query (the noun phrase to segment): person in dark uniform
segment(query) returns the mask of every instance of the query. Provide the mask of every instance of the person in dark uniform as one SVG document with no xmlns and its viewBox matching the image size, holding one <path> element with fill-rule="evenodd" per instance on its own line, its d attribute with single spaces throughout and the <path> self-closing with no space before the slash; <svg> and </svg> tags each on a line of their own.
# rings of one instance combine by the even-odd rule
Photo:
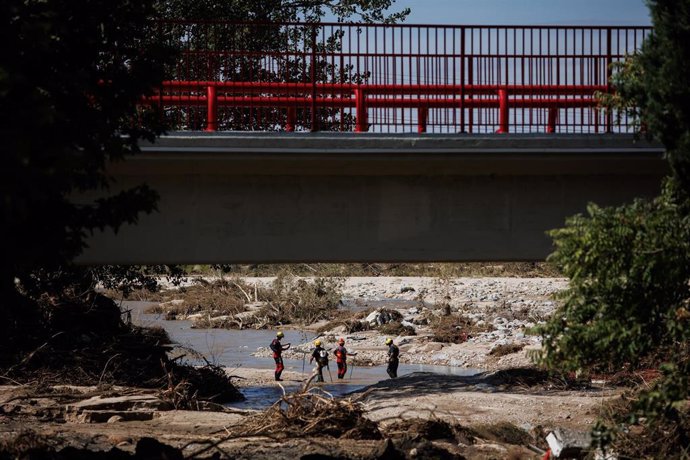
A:
<svg viewBox="0 0 690 460">
<path fill-rule="evenodd" d="M 315 359 L 316 361 L 317 382 L 324 382 L 323 374 L 322 369 L 328 365 L 328 353 L 322 346 L 322 341 L 318 339 L 314 341 L 315 348 L 312 352 L 310 359 L 310 365 Z"/>
<path fill-rule="evenodd" d="M 276 365 L 275 372 L 275 381 L 282 381 L 281 376 L 282 371 L 284 370 L 284 366 L 282 356 L 282 351 L 286 350 L 290 348 L 290 342 L 284 346 L 281 344 L 281 340 L 284 336 L 284 333 L 282 331 L 278 331 L 275 339 L 270 343 L 270 348 L 273 352 L 273 357 L 275 361 Z"/>
<path fill-rule="evenodd" d="M 344 346 L 345 342 L 344 338 L 340 338 L 338 342 L 338 346 L 335 350 L 334 353 L 336 357 L 336 361 L 338 369 L 337 374 L 337 379 L 342 379 L 345 377 L 347 370 L 347 361 L 348 351 Z M 351 353 L 352 356 L 356 356 L 356 353 Z"/>
<path fill-rule="evenodd" d="M 389 347 L 388 354 L 388 363 L 387 372 L 390 378 L 397 378 L 397 371 L 399 363 L 399 349 L 393 342 L 392 338 L 387 338 L 385 342 Z"/>
</svg>

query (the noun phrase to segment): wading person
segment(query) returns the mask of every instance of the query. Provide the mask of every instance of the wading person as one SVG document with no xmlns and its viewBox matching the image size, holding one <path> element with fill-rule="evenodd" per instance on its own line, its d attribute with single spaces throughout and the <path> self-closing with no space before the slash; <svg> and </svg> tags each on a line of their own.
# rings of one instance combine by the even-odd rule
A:
<svg viewBox="0 0 690 460">
<path fill-rule="evenodd" d="M 338 342 L 338 346 L 335 350 L 334 353 L 336 357 L 337 369 L 338 367 L 337 376 L 338 379 L 342 379 L 345 377 L 347 370 L 347 360 L 348 352 L 344 345 L 345 343 L 344 338 L 340 338 Z M 351 356 L 356 356 L 356 353 L 350 353 Z"/>
<path fill-rule="evenodd" d="M 274 340 L 270 343 L 270 348 L 273 352 L 273 357 L 275 361 L 276 365 L 275 372 L 275 381 L 282 381 L 281 376 L 282 371 L 284 370 L 284 366 L 282 356 L 282 351 L 286 350 L 290 348 L 290 343 L 283 345 L 281 343 L 282 338 L 284 337 L 284 333 L 282 331 L 278 331 Z"/>
<path fill-rule="evenodd" d="M 392 338 L 387 338 L 385 342 L 389 347 L 388 354 L 388 363 L 387 372 L 390 378 L 396 378 L 399 361 L 399 349 L 393 342 Z"/>
<path fill-rule="evenodd" d="M 318 339 L 314 341 L 315 348 L 310 358 L 310 364 L 315 360 L 316 362 L 317 382 L 324 382 L 323 373 L 323 368 L 328 365 L 328 353 L 322 346 L 322 341 Z"/>
</svg>

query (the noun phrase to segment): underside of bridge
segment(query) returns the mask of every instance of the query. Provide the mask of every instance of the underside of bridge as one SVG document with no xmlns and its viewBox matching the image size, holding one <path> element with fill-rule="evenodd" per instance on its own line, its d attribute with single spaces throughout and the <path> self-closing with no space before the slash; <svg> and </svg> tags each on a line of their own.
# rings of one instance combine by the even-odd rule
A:
<svg viewBox="0 0 690 460">
<path fill-rule="evenodd" d="M 160 194 L 159 211 L 141 218 L 138 225 L 92 235 L 80 262 L 90 264 L 217 263 L 389 261 L 482 261 L 543 260 L 551 250 L 551 242 L 545 231 L 562 226 L 567 216 L 584 212 L 589 202 L 610 206 L 658 193 L 660 180 L 668 172 L 661 147 L 620 135 L 421 135 L 269 133 L 186 133 L 174 133 L 143 147 L 143 153 L 109 167 L 117 188 L 147 183 Z M 83 195 L 79 201 L 95 198 Z"/>
</svg>

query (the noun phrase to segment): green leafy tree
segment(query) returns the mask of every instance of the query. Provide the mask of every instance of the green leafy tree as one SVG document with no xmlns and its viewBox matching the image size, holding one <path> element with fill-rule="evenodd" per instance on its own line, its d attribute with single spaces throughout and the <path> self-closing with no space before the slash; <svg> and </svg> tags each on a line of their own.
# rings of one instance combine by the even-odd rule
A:
<svg viewBox="0 0 690 460">
<path fill-rule="evenodd" d="M 153 140 L 162 130 L 153 111 L 140 109 L 138 102 L 163 80 L 165 65 L 173 60 L 172 50 L 158 41 L 149 31 L 150 20 L 156 11 L 152 1 L 62 0 L 6 0 L 0 6 L 0 39 L 3 44 L 0 54 L 0 128 L 3 141 L 3 155 L 0 176 L 0 212 L 2 219 L 0 285 L 0 303 L 4 319 L 0 326 L 0 349 L 16 337 L 25 338 L 39 328 L 33 303 L 19 292 L 50 276 L 37 276 L 37 270 L 64 272 L 84 247 L 85 237 L 93 230 L 136 222 L 140 213 L 154 211 L 157 194 L 145 185 L 114 193 L 107 192 L 112 183 L 105 170 L 107 163 L 137 152 L 139 139 Z M 70 197 L 88 191 L 100 193 L 101 197 L 88 204 L 76 205 Z"/>
<path fill-rule="evenodd" d="M 170 79 L 206 81 L 320 82 L 339 83 L 365 81 L 370 75 L 353 71 L 354 66 L 329 60 L 328 56 L 342 48 L 343 31 L 336 28 L 320 29 L 318 24 L 324 16 L 328 15 L 338 21 L 353 20 L 390 23 L 402 20 L 409 14 L 409 7 L 390 14 L 386 13 L 394 3 L 390 0 L 345 0 L 337 1 L 315 0 L 293 1 L 285 0 L 261 1 L 229 1 L 225 2 L 181 0 L 161 2 L 160 33 L 179 45 L 181 51 L 178 62 L 169 70 Z M 220 129 L 273 131 L 283 129 L 287 121 L 286 108 L 265 108 L 225 107 L 220 110 Z M 173 128 L 204 129 L 206 107 L 168 108 L 166 112 Z M 345 111 L 320 107 L 316 115 L 320 130 L 350 130 L 355 118 Z M 296 109 L 297 129 L 311 129 L 311 107 L 300 107 Z"/>
<path fill-rule="evenodd" d="M 644 42 L 639 53 L 622 64 L 614 82 L 620 105 L 628 108 L 631 115 L 637 119 L 644 132 L 663 143 L 667 150 L 668 159 L 676 178 L 686 192 L 690 192 L 690 2 L 686 0 L 649 0 L 648 3 L 654 28 L 652 33 Z"/>
<path fill-rule="evenodd" d="M 613 422 L 623 424 L 638 423 L 644 427 L 644 442 L 634 441 L 630 432 L 602 424 L 596 428 L 601 443 L 616 438 L 614 448 L 619 455 L 652 458 L 679 458 L 690 449 L 690 417 L 687 406 L 690 395 L 690 245 L 690 20 L 690 0 L 649 0 L 648 4 L 654 27 L 653 33 L 644 43 L 640 52 L 618 66 L 614 82 L 617 94 L 604 100 L 609 107 L 624 110 L 637 121 L 641 133 L 664 143 L 674 176 L 665 180 L 660 197 L 635 202 L 615 208 L 601 208 L 590 204 L 587 216 L 578 215 L 567 220 L 566 227 L 552 232 L 556 251 L 549 257 L 570 279 L 570 286 L 562 295 L 562 306 L 547 323 L 537 328 L 543 339 L 543 349 L 536 355 L 537 361 L 553 369 L 612 372 L 656 368 L 660 377 L 640 392 L 634 402 L 626 406 Z"/>
<path fill-rule="evenodd" d="M 556 249 L 549 259 L 569 278 L 569 287 L 562 295 L 563 307 L 540 330 L 543 337 L 542 363 L 570 371 L 587 370 L 610 372 L 627 371 L 656 365 L 677 353 L 685 356 L 690 337 L 688 301 L 690 294 L 690 220 L 687 196 L 669 180 L 660 196 L 652 200 L 637 200 L 631 204 L 613 208 L 603 208 L 590 204 L 587 217 L 580 215 L 569 218 L 565 228 L 551 232 Z"/>
</svg>

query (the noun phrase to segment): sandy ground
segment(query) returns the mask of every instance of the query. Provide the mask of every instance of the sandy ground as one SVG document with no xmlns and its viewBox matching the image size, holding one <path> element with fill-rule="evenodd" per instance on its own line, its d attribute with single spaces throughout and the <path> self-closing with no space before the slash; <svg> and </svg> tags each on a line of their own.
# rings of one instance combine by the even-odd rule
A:
<svg viewBox="0 0 690 460">
<path fill-rule="evenodd" d="M 414 324 L 418 335 L 394 337 L 401 349 L 401 362 L 433 364 L 492 370 L 528 365 L 527 351 L 540 348 L 538 338 L 525 333 L 530 327 L 552 314 L 556 306 L 551 296 L 568 286 L 565 279 L 477 278 L 440 279 L 419 277 L 409 278 L 360 277 L 343 280 L 344 299 L 356 308 L 369 309 L 379 306 L 377 302 L 385 300 L 387 309 L 393 303 L 407 321 L 414 323 L 420 316 L 440 314 L 437 304 L 448 303 L 452 313 L 471 317 L 475 321 L 491 325 L 489 332 L 477 334 L 464 343 L 452 345 L 433 341 L 424 325 Z M 15 399 L 22 387 L 0 387 L 0 442 L 27 429 L 63 445 L 87 446 L 92 450 L 107 450 L 114 446 L 131 453 L 140 437 L 149 436 L 181 449 L 186 457 L 203 450 L 202 458 L 218 452 L 222 458 L 299 458 L 310 453 L 351 458 L 387 458 L 385 442 L 320 438 L 281 440 L 266 438 L 232 438 L 229 433 L 244 422 L 249 411 L 234 409 L 225 412 L 157 411 L 149 421 L 114 421 L 110 423 L 83 423 L 61 419 L 65 404 L 45 396 Z M 534 386 L 500 384 L 485 375 L 470 377 L 415 373 L 397 379 L 385 380 L 350 395 L 362 403 L 367 417 L 383 426 L 406 418 L 442 419 L 465 426 L 474 427 L 508 422 L 530 433 L 559 428 L 588 432 L 602 404 L 620 394 L 620 389 L 588 388 L 584 390 L 567 390 L 545 383 Z M 363 363 L 384 363 L 386 358 L 385 336 L 373 330 L 349 335 L 334 328 L 322 337 L 329 347 L 344 334 L 349 349 Z M 448 448 L 467 458 L 505 458 L 515 451 L 501 443 L 467 446 L 456 443 Z M 245 389 L 276 386 L 271 370 L 240 368 L 231 371 L 237 385 Z M 514 343 L 525 345 L 523 351 L 500 357 L 489 355 L 495 345 Z M 288 370 L 282 374 L 291 392 L 304 378 L 301 373 Z M 515 458 L 540 458 L 537 454 L 521 448 Z M 286 353 L 285 358 L 303 358 L 297 346 Z M 247 282 L 269 284 L 273 278 L 250 278 Z M 408 458 L 422 458 L 413 449 L 408 452 Z M 258 349 L 258 356 L 268 356 L 268 349 Z M 308 349 L 312 344 L 306 343 L 301 348 Z"/>
<path fill-rule="evenodd" d="M 265 438 L 246 438 L 236 439 L 229 435 L 233 428 L 241 425 L 250 412 L 232 409 L 228 412 L 157 411 L 151 421 L 119 421 L 104 423 L 79 423 L 72 420 L 63 421 L 57 415 L 64 407 L 49 397 L 40 396 L 19 401 L 12 399 L 23 390 L 19 386 L 0 386 L 0 441 L 16 436 L 19 432 L 31 430 L 62 445 L 85 446 L 92 450 L 107 450 L 113 447 L 132 452 L 141 437 L 147 436 L 181 449 L 186 456 L 205 449 L 203 457 L 218 451 L 224 457 L 251 458 L 297 458 L 307 453 L 335 455 L 345 455 L 349 458 L 376 458 L 383 446 L 381 441 L 334 440 L 330 438 L 314 438 L 281 442 Z M 621 393 L 616 389 L 561 390 L 542 385 L 533 388 L 502 385 L 490 382 L 484 377 L 463 377 L 416 373 L 396 379 L 383 381 L 357 392 L 351 396 L 364 404 L 365 416 L 385 425 L 405 418 L 443 419 L 469 428 L 508 422 L 528 432 L 561 428 L 589 431 L 603 402 Z M 469 458 L 504 458 L 509 449 L 500 445 L 483 446 L 481 456 L 476 446 L 452 445 Z M 266 370 L 240 369 L 234 372 L 244 378 L 238 381 L 244 385 L 276 385 L 265 379 Z M 300 373 L 286 373 L 285 378 L 299 380 Z M 518 458 L 538 458 L 527 454 Z M 494 453 L 486 457 L 486 449 Z"/>
<path fill-rule="evenodd" d="M 527 430 L 540 426 L 562 427 L 583 430 L 588 430 L 602 404 L 612 397 L 621 393 L 618 389 L 595 387 L 585 390 L 564 390 L 546 385 L 533 388 L 519 385 L 510 386 L 485 383 L 482 376 L 458 376 L 423 373 L 413 373 L 394 379 L 385 379 L 352 394 L 358 398 L 362 395 L 368 415 L 372 420 L 383 421 L 417 417 L 427 418 L 434 417 L 445 419 L 467 425 L 487 424 L 508 422 Z M 239 387 L 275 386 L 270 370 L 241 368 L 233 371 L 233 375 L 241 377 L 236 381 Z M 285 371 L 282 376 L 286 384 L 294 386 L 298 382 L 303 382 L 302 373 Z"/>
</svg>

